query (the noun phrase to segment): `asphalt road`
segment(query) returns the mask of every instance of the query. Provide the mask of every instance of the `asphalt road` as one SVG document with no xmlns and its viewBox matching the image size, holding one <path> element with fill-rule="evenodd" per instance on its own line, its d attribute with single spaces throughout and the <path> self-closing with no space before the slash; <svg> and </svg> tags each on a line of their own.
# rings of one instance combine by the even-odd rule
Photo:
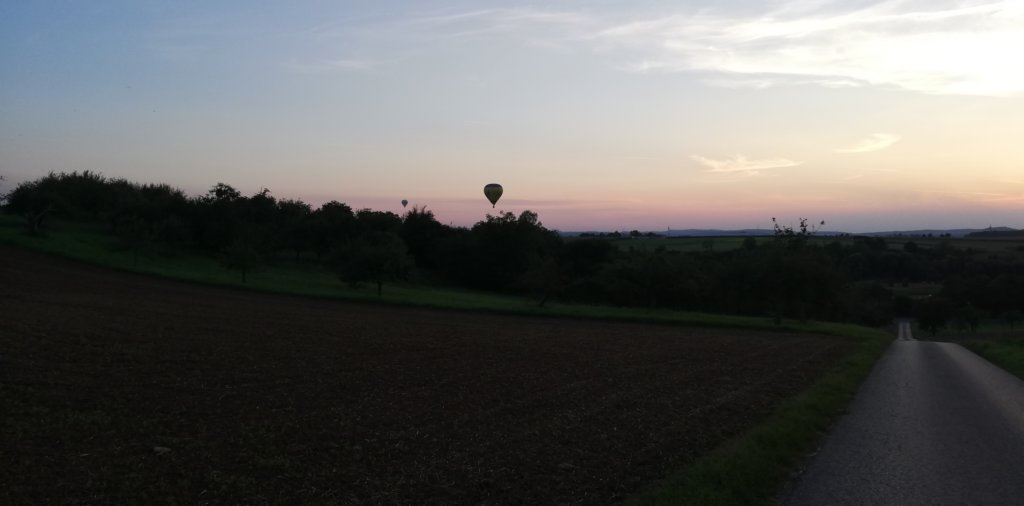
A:
<svg viewBox="0 0 1024 506">
<path fill-rule="evenodd" d="M 847 410 L 781 502 L 787 505 L 934 505 L 959 504 L 1024 505 L 1024 382 L 956 344 L 912 340 L 908 326 L 899 325 L 899 338 L 889 347 Z"/>
</svg>

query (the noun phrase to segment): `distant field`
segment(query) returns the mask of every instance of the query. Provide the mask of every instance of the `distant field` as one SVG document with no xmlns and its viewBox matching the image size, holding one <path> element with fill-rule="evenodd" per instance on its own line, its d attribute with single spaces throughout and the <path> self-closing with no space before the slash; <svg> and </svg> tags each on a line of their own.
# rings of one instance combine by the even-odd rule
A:
<svg viewBox="0 0 1024 506">
<path fill-rule="evenodd" d="M 740 248 L 747 236 L 695 237 L 684 236 L 674 237 L 666 237 L 658 236 L 652 237 L 642 236 L 640 237 L 623 237 L 619 238 L 603 237 L 566 237 L 565 241 L 570 241 L 586 239 L 598 239 L 608 241 L 621 250 L 627 250 L 631 248 L 650 251 L 661 248 L 669 251 L 686 252 L 717 252 L 734 250 Z M 752 237 L 757 241 L 769 241 L 772 237 Z"/>
<path fill-rule="evenodd" d="M 422 503 L 611 503 L 627 497 L 765 418 L 784 400 L 840 365 L 854 342 L 838 337 L 494 315 L 367 305 L 186 284 L 90 266 L 0 246 L 0 303 L 5 315 L 0 321 L 0 402 L 4 407 L 0 437 L 0 502 L 5 503 Z"/>
<path fill-rule="evenodd" d="M 747 238 L 752 237 L 758 244 L 774 240 L 771 236 L 674 237 L 643 237 L 603 238 L 623 250 L 634 248 L 640 250 L 653 250 L 661 247 L 669 251 L 690 252 L 706 252 L 727 251 L 739 249 Z M 1024 258 L 1024 238 L 964 238 L 910 237 L 882 237 L 890 250 L 902 250 L 907 242 L 912 242 L 925 249 L 938 247 L 944 243 L 962 249 L 969 249 L 988 254 L 997 254 Z M 816 236 L 811 239 L 814 243 L 823 245 L 835 242 L 846 245 L 854 242 L 857 236 Z"/>
<path fill-rule="evenodd" d="M 1024 257 L 1024 239 L 1019 238 L 986 238 L 982 239 L 968 238 L 932 238 L 898 237 L 896 238 L 885 238 L 891 249 L 903 249 L 905 243 L 912 242 L 923 248 L 933 248 L 938 247 L 945 243 L 960 249 L 971 249 L 978 252 L 987 253 L 995 253 L 1020 258 Z"/>
<path fill-rule="evenodd" d="M 670 251 L 690 252 L 713 251 L 727 251 L 737 249 L 741 247 L 746 237 L 641 237 L 635 238 L 608 239 L 620 249 L 627 249 L 632 248 L 652 250 L 662 247 Z M 755 238 L 755 240 L 768 240 L 771 238 Z"/>
</svg>

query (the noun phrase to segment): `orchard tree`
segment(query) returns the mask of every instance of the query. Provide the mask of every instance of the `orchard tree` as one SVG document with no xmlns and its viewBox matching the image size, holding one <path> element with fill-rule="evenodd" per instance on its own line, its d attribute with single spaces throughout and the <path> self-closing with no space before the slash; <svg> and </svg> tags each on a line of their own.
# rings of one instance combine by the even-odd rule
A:
<svg viewBox="0 0 1024 506">
<path fill-rule="evenodd" d="M 140 217 L 136 215 L 127 215 L 119 218 L 115 225 L 117 237 L 122 246 L 132 253 L 133 261 L 133 265 L 138 265 L 139 256 L 144 252 L 149 250 L 154 240 L 147 223 Z"/>
<path fill-rule="evenodd" d="M 262 268 L 263 259 L 258 246 L 258 239 L 255 227 L 249 225 L 241 226 L 239 232 L 234 239 L 223 251 L 222 263 L 227 269 L 240 271 L 242 283 L 247 283 L 248 274 Z"/>
<path fill-rule="evenodd" d="M 1011 331 L 1014 330 L 1015 324 L 1023 319 L 1024 319 L 1024 315 L 1021 311 L 1017 310 L 1010 310 L 1005 312 L 1001 315 L 1003 320 L 1009 325 Z"/>
<path fill-rule="evenodd" d="M 40 235 L 45 219 L 57 211 L 54 195 L 50 188 L 52 181 L 52 177 L 33 181 L 23 182 L 5 196 L 6 200 L 5 208 L 9 212 L 20 214 L 26 218 L 27 232 L 31 235 Z"/>
<path fill-rule="evenodd" d="M 440 263 L 439 254 L 440 242 L 448 236 L 450 229 L 437 221 L 432 211 L 428 210 L 425 206 L 421 207 L 414 206 L 403 217 L 400 234 L 417 266 L 424 269 L 436 269 Z"/>
<path fill-rule="evenodd" d="M 520 286 L 530 294 L 538 299 L 537 307 L 544 307 L 549 299 L 562 293 L 567 285 L 567 280 L 559 265 L 556 256 L 549 255 L 535 262 L 521 277 L 519 281 Z"/>
<path fill-rule="evenodd" d="M 312 246 L 316 254 L 318 262 L 333 249 L 336 249 L 353 237 L 356 227 L 356 218 L 350 206 L 337 201 L 331 201 L 324 204 L 312 214 L 310 223 L 312 236 Z"/>
<path fill-rule="evenodd" d="M 948 322 L 951 311 L 951 306 L 948 301 L 937 297 L 929 297 L 922 300 L 917 304 L 915 309 L 918 322 L 921 328 L 934 336 L 940 329 L 945 328 Z"/>
<path fill-rule="evenodd" d="M 384 282 L 400 278 L 406 274 L 411 264 L 407 249 L 400 237 L 393 232 L 371 232 L 351 240 L 336 250 L 332 257 L 332 262 L 340 279 L 355 287 L 364 282 L 374 282 L 377 286 L 377 295 L 381 296 Z"/>
</svg>

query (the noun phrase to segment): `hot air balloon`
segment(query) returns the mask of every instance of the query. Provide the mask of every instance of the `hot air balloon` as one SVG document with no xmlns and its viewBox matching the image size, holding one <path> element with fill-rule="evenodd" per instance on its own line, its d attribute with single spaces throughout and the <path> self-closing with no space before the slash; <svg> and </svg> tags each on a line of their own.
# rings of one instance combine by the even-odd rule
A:
<svg viewBox="0 0 1024 506">
<path fill-rule="evenodd" d="M 503 192 L 503 189 L 501 185 L 496 183 L 487 184 L 484 188 L 484 193 L 487 198 L 492 204 L 492 208 L 495 207 L 496 203 L 500 198 Z"/>
<path fill-rule="evenodd" d="M 407 206 L 408 202 L 408 200 L 404 199 L 400 201 L 404 209 Z"/>
</svg>

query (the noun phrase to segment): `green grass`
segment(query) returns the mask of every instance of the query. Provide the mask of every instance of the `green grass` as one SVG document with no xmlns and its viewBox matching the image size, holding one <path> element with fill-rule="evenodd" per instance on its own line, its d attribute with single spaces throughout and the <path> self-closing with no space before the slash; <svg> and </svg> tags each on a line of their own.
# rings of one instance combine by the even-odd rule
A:
<svg viewBox="0 0 1024 506">
<path fill-rule="evenodd" d="M 385 283 L 382 297 L 377 295 L 375 286 L 352 287 L 339 281 L 330 271 L 315 265 L 283 262 L 249 274 L 247 283 L 243 283 L 239 272 L 225 269 L 216 258 L 189 253 L 172 256 L 158 255 L 144 255 L 136 262 L 131 252 L 118 248 L 117 242 L 102 224 L 51 222 L 46 235 L 37 237 L 26 235 L 20 218 L 0 214 L 0 243 L 62 256 L 112 268 L 206 284 L 281 293 L 333 298 L 352 301 L 541 316 L 575 317 L 593 319 L 782 331 L 806 332 L 844 335 L 860 327 L 840 323 L 786 321 L 777 326 L 770 317 L 752 317 L 655 309 L 645 309 L 577 304 L 549 303 L 540 308 L 532 298 L 461 289 L 404 283 Z"/>
<path fill-rule="evenodd" d="M 1019 377 L 1024 379 L 1024 323 L 1018 322 L 1013 327 L 1001 319 L 987 319 L 982 321 L 978 328 L 974 331 L 947 326 L 933 334 L 925 331 L 915 326 L 912 333 L 917 339 L 958 343 L 991 362 Z"/>
<path fill-rule="evenodd" d="M 1024 337 L 1018 335 L 1017 337 L 1007 337 L 990 340 L 977 340 L 967 341 L 963 343 L 967 348 L 1020 378 L 1024 379 Z"/>
<path fill-rule="evenodd" d="M 848 356 L 838 369 L 795 397 L 784 402 L 769 419 L 742 435 L 722 445 L 679 473 L 668 478 L 630 501 L 639 505 L 736 505 L 769 504 L 778 501 L 783 487 L 799 468 L 809 453 L 814 450 L 821 437 L 848 403 L 892 339 L 891 334 L 877 330 L 863 329 L 846 334 L 859 339 L 855 351 Z"/>
<path fill-rule="evenodd" d="M 938 332 L 933 339 L 957 342 L 977 354 L 1024 380 L 1024 324 L 1018 322 L 1013 328 L 1003 321 L 989 320 L 983 322 L 977 331 L 971 332 L 946 328 Z"/>
</svg>

